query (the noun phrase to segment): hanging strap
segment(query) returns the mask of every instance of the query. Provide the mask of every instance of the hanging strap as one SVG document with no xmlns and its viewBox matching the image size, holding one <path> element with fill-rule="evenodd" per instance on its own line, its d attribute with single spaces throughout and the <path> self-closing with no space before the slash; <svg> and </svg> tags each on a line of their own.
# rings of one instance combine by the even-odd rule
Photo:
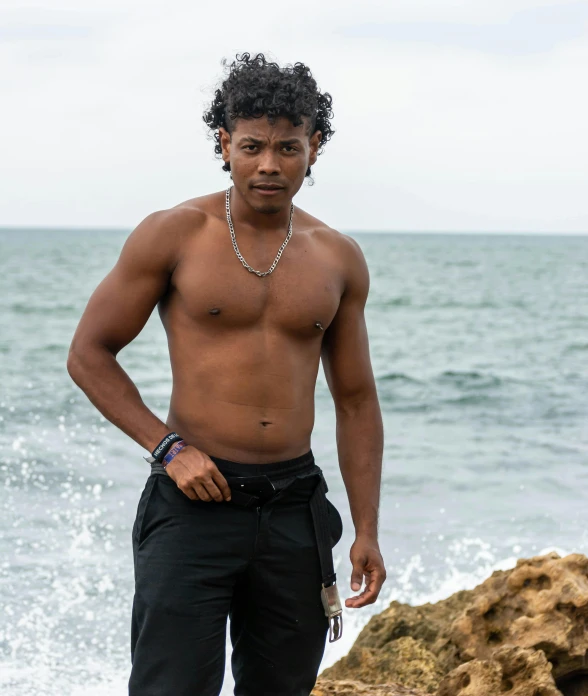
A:
<svg viewBox="0 0 588 696">
<path fill-rule="evenodd" d="M 321 568 L 322 582 L 323 586 L 327 587 L 336 582 L 336 574 L 334 569 L 331 545 L 329 518 L 326 495 L 328 488 L 325 480 L 321 473 L 319 481 L 309 501 L 311 511 L 316 535 Z"/>
<path fill-rule="evenodd" d="M 329 621 L 329 642 L 334 642 L 342 637 L 343 623 L 342 607 L 336 583 L 336 574 L 334 570 L 330 532 L 329 517 L 326 495 L 328 488 L 321 470 L 319 481 L 310 499 L 310 505 L 317 542 L 322 578 L 321 600 L 327 617 Z"/>
</svg>

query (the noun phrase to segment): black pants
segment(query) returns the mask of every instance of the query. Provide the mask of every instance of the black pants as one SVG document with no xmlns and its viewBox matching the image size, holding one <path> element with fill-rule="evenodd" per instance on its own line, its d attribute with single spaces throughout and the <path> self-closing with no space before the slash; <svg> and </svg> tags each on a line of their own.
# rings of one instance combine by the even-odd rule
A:
<svg viewBox="0 0 588 696">
<path fill-rule="evenodd" d="M 231 663 L 237 696 L 308 696 L 313 688 L 324 651 L 328 624 L 320 599 L 321 577 L 317 543 L 308 501 L 319 479 L 320 471 L 310 450 L 305 456 L 273 464 L 253 465 L 235 463 L 211 457 L 225 477 L 266 474 L 278 486 L 287 479 L 291 483 L 260 507 L 241 507 L 231 502 L 191 501 L 167 474 L 151 473 L 139 501 L 132 537 L 135 571 L 135 591 L 132 610 L 130 696 L 217 696 L 221 690 L 225 667 L 226 620 L 230 616 L 230 636 L 233 648 Z M 342 535 L 341 516 L 329 500 L 329 523 L 333 546 Z"/>
</svg>

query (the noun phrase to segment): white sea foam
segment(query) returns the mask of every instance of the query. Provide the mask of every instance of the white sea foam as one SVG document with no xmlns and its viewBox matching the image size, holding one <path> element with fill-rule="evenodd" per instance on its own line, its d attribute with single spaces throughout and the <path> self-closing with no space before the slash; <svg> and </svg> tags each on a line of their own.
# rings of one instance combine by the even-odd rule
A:
<svg viewBox="0 0 588 696">
<path fill-rule="evenodd" d="M 52 597 L 39 596 L 38 601 L 11 623 L 11 616 L 0 633 L 0 641 L 10 644 L 8 658 L 0 668 L 0 688 L 9 696 L 126 696 L 131 661 L 126 664 L 113 642 L 111 634 L 104 643 L 105 626 L 99 622 L 99 613 L 90 595 L 102 595 L 115 589 L 109 573 L 91 577 L 82 573 L 69 581 L 55 577 L 52 583 Z M 321 670 L 333 664 L 348 652 L 363 627 L 372 615 L 381 612 L 393 599 L 414 605 L 439 601 L 459 590 L 473 588 L 496 570 L 505 570 L 516 565 L 517 556 L 495 557 L 488 543 L 478 538 L 465 537 L 449 545 L 444 567 L 427 576 L 422 555 L 416 554 L 407 559 L 402 568 L 393 569 L 377 603 L 361 610 L 344 609 L 344 632 L 341 640 L 326 644 Z M 59 644 L 60 616 L 74 613 L 88 625 L 87 639 L 77 646 Z M 232 695 L 234 685 L 230 667 L 231 647 L 227 636 L 227 661 L 222 696 Z M 71 544 L 78 554 L 77 561 L 87 560 L 85 543 L 75 543 Z M 24 644 L 32 638 L 35 642 L 36 659 L 24 661 L 22 655 L 31 655 L 30 647 Z M 568 553 L 565 549 L 549 547 L 537 551 L 537 556 L 554 550 L 562 556 Z M 98 633 L 106 649 L 87 652 L 89 645 L 96 647 Z M 75 655 L 68 660 L 67 653 L 75 647 Z M 341 594 L 345 594 L 344 582 L 340 578 Z M 341 558 L 337 558 L 337 565 L 341 567 Z M 464 558 L 468 567 L 463 569 Z"/>
</svg>

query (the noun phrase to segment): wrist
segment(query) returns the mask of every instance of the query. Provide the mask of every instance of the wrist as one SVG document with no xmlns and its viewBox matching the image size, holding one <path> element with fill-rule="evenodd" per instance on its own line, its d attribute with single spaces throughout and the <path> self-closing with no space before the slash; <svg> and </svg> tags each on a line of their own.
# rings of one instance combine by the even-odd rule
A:
<svg viewBox="0 0 588 696">
<path fill-rule="evenodd" d="M 143 457 L 149 463 L 157 462 L 162 463 L 165 456 L 174 444 L 182 440 L 182 437 L 175 432 L 170 432 L 164 437 L 154 449 L 149 457 Z"/>
<path fill-rule="evenodd" d="M 184 440 L 179 440 L 172 445 L 164 457 L 161 463 L 165 469 L 168 465 L 180 451 L 181 452 L 187 445 Z"/>
<path fill-rule="evenodd" d="M 356 529 L 356 535 L 355 533 L 356 540 L 360 540 L 373 542 L 378 544 L 378 536 L 377 529 L 369 528 L 371 529 Z"/>
</svg>

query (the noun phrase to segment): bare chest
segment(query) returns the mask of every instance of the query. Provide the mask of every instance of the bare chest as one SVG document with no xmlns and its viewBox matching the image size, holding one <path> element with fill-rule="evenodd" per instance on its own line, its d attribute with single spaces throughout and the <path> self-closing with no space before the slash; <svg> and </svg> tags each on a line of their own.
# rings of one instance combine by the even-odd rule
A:
<svg viewBox="0 0 588 696">
<path fill-rule="evenodd" d="M 308 236 L 292 237 L 273 272 L 269 276 L 260 277 L 248 271 L 237 257 L 227 232 L 192 241 L 187 245 L 180 264 L 174 274 L 170 310 L 183 314 L 185 318 L 204 328 L 243 328 L 261 326 L 300 336 L 316 336 L 318 332 L 326 330 L 336 314 L 343 288 L 342 273 L 337 259 L 333 258 L 324 244 Z M 259 244 L 240 245 L 240 251 L 251 266 L 262 271 L 268 270 L 281 242 L 261 240 Z"/>
</svg>

